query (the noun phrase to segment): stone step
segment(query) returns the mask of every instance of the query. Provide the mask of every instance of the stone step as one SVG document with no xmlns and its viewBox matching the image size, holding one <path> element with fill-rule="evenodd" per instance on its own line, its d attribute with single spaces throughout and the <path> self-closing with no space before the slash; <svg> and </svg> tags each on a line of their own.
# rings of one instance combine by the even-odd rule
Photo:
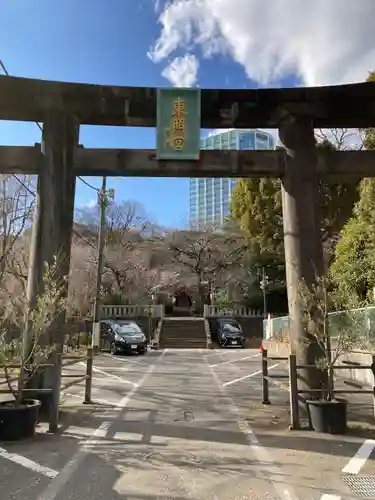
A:
<svg viewBox="0 0 375 500">
<path fill-rule="evenodd" d="M 189 348 L 193 349 L 194 348 L 198 348 L 203 349 L 207 347 L 206 343 L 201 343 L 181 344 L 169 344 L 161 343 L 160 346 L 160 348 L 184 348 L 189 349 Z"/>
<path fill-rule="evenodd" d="M 172 324 L 168 325 L 169 324 L 164 325 L 163 323 L 162 328 L 167 329 L 180 329 L 199 330 L 204 330 L 204 325 L 196 325 L 198 324 L 190 325 L 183 324 L 181 325 L 176 325 Z"/>
<path fill-rule="evenodd" d="M 184 336 L 201 335 L 205 335 L 205 331 L 203 330 L 185 330 L 171 329 L 169 330 L 163 329 L 162 332 L 168 335 L 178 336 L 179 337 Z"/>
<path fill-rule="evenodd" d="M 190 338 L 195 337 L 205 336 L 205 332 L 204 331 L 200 332 L 194 331 L 196 332 L 186 331 L 175 331 L 177 330 L 169 331 L 165 331 L 165 330 L 161 332 L 163 336 L 167 336 L 175 338 L 181 338 L 186 337 Z"/>
<path fill-rule="evenodd" d="M 205 330 L 204 325 L 185 325 L 187 324 L 181 325 L 164 325 L 163 323 L 162 327 L 163 329 L 170 330 L 174 329 L 179 330 L 185 330 L 198 331 Z"/>
<path fill-rule="evenodd" d="M 176 324 L 193 325 L 197 325 L 204 324 L 204 320 L 198 319 L 183 319 L 185 320 L 177 319 L 165 319 L 164 317 L 163 322 L 163 324 Z"/>
<path fill-rule="evenodd" d="M 206 341 L 206 337 L 205 336 L 195 337 L 193 338 L 189 337 L 179 338 L 173 337 L 169 337 L 161 336 L 160 339 L 161 341 L 179 343 L 184 342 L 203 341 L 201 342 Z"/>
<path fill-rule="evenodd" d="M 182 337 L 175 335 L 160 335 L 160 338 L 164 340 L 172 340 L 176 342 L 182 342 L 185 340 L 197 340 L 204 339 L 207 337 L 204 335 L 186 335 Z"/>
<path fill-rule="evenodd" d="M 200 319 L 191 321 L 175 319 L 163 320 L 162 328 L 160 336 L 160 348 L 205 348 L 207 347 L 205 327 L 204 321 Z"/>
<path fill-rule="evenodd" d="M 179 343 L 188 342 L 205 342 L 207 337 L 203 336 L 192 338 L 183 338 L 167 337 L 161 336 L 160 339 L 160 341 L 169 342 Z"/>
<path fill-rule="evenodd" d="M 206 342 L 206 338 L 205 337 L 195 338 L 196 339 L 187 338 L 179 339 L 181 338 L 175 339 L 177 338 L 165 338 L 161 337 L 160 340 L 161 341 L 171 343 L 183 343 L 202 342 Z"/>
</svg>

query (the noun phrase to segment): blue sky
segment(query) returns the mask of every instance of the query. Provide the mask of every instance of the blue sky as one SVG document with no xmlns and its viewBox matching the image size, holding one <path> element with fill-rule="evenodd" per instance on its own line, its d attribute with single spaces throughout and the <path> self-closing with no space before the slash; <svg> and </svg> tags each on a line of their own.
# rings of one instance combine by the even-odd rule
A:
<svg viewBox="0 0 375 500">
<path fill-rule="evenodd" d="M 140 86 L 170 86 L 169 81 L 161 75 L 167 62 L 156 64 L 146 55 L 161 33 L 153 0 L 92 0 L 88 1 L 70 0 L 0 0 L 0 56 L 11 75 L 54 80 L 106 84 Z M 138 200 L 151 217 L 162 225 L 173 226 L 186 225 L 188 218 L 188 179 L 117 178 L 109 180 L 109 186 L 115 188 L 117 200 Z M 86 147 L 125 148 L 155 148 L 155 131 L 151 129 L 82 126 L 80 140 Z M 196 54 L 200 62 L 198 83 L 201 88 L 233 88 L 254 87 L 255 83 L 246 77 L 243 67 L 227 56 L 222 55 L 202 60 L 198 48 Z M 19 145 L 29 145 L 40 141 L 40 132 L 35 124 L 0 122 L 0 144 Z M 77 181 L 76 206 L 81 206 L 95 199 L 95 193 L 79 181 Z M 91 177 L 90 183 L 100 186 L 100 179 Z M 296 83 L 292 78 L 282 82 L 289 85 Z M 179 55 L 178 49 L 173 56 Z"/>
</svg>

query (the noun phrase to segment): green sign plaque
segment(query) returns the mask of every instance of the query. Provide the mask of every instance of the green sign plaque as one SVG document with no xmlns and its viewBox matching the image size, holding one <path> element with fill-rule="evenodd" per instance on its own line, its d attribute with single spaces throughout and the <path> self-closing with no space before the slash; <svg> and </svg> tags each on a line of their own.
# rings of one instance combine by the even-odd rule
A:
<svg viewBox="0 0 375 500">
<path fill-rule="evenodd" d="M 199 89 L 177 88 L 167 88 L 165 89 L 158 89 L 157 94 L 157 159 L 164 160 L 198 160 L 200 152 L 200 133 L 201 97 Z"/>
</svg>

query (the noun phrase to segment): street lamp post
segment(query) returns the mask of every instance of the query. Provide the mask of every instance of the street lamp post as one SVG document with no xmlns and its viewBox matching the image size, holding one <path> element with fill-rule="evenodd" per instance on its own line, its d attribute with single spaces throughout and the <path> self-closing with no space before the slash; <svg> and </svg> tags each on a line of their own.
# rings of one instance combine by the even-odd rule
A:
<svg viewBox="0 0 375 500">
<path fill-rule="evenodd" d="M 113 201 L 114 197 L 114 190 L 110 188 L 107 192 L 106 185 L 107 178 L 103 175 L 102 186 L 98 194 L 98 202 L 100 210 L 100 217 L 97 252 L 97 266 L 96 289 L 93 318 L 92 343 L 93 350 L 98 350 L 100 339 L 100 311 L 101 289 L 102 276 L 103 272 L 104 254 L 105 239 L 104 236 L 105 221 L 106 209 L 110 201 Z"/>
<path fill-rule="evenodd" d="M 267 295 L 266 297 L 267 292 L 267 288 L 269 281 L 268 282 L 268 277 L 265 273 L 265 270 L 263 266 L 262 269 L 262 279 L 260 282 L 260 287 L 263 293 L 263 311 L 264 319 L 266 319 L 267 315 Z"/>
</svg>

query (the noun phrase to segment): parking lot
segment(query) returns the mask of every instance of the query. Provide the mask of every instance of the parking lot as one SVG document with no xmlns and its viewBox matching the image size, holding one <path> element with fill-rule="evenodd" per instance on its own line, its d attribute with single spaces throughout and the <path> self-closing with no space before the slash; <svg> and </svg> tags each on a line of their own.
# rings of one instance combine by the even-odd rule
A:
<svg viewBox="0 0 375 500">
<path fill-rule="evenodd" d="M 164 499 L 184 500 L 311 499 L 340 500 L 357 497 L 341 477 L 349 474 L 358 478 L 358 474 L 374 475 L 373 442 L 362 437 L 321 436 L 310 431 L 288 431 L 288 394 L 271 387 L 270 398 L 273 404 L 268 406 L 261 405 L 260 354 L 255 350 L 184 350 L 151 351 L 145 356 L 124 357 L 101 354 L 94 360 L 93 405 L 82 406 L 84 385 L 70 387 L 62 396 L 63 414 L 61 433 L 54 435 L 47 434 L 45 424 L 40 425 L 36 437 L 28 442 L 0 444 L 0 500 L 27 500 L 104 499 L 151 500 Z M 285 370 L 282 364 L 272 368 L 274 373 Z"/>
</svg>

